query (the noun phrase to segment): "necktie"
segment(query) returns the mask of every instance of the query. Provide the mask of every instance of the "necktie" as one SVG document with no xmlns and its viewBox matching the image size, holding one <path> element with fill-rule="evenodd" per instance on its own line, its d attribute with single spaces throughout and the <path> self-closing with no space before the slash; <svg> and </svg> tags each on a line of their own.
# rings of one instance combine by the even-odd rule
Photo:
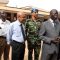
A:
<svg viewBox="0 0 60 60">
<path fill-rule="evenodd" d="M 54 20 L 54 26 L 55 32 L 57 28 L 56 24 L 57 24 Z"/>
<path fill-rule="evenodd" d="M 56 28 L 56 22 L 54 22 L 54 28 Z"/>
<path fill-rule="evenodd" d="M 20 25 L 21 27 L 21 29 L 24 40 L 25 40 L 25 34 L 22 24 Z"/>
</svg>

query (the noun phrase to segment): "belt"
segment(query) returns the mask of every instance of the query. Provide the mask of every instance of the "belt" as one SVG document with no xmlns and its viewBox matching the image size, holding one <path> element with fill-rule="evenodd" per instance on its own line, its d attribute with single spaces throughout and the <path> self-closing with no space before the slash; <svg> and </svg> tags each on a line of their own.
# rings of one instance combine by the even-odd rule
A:
<svg viewBox="0 0 60 60">
<path fill-rule="evenodd" d="M 5 38 L 6 40 L 6 37 L 2 36 L 0 36 L 0 38 Z"/>
<path fill-rule="evenodd" d="M 26 44 L 23 42 L 18 42 L 14 40 L 13 41 L 13 42 L 21 44 Z"/>
<path fill-rule="evenodd" d="M 50 43 L 42 42 L 45 44 L 50 45 L 52 44 Z"/>
<path fill-rule="evenodd" d="M 50 42 L 52 43 L 42 42 L 49 45 L 53 44 L 57 44 L 56 43 Z"/>
</svg>

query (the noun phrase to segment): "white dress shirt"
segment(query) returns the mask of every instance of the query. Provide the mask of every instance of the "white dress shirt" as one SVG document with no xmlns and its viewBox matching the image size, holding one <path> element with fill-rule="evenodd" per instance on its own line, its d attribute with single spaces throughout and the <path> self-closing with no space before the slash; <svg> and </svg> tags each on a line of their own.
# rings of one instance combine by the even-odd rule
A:
<svg viewBox="0 0 60 60">
<path fill-rule="evenodd" d="M 52 25 L 54 28 L 54 21 L 51 19 L 48 20 L 52 23 Z"/>
<path fill-rule="evenodd" d="M 21 25 L 20 27 L 21 24 L 18 20 L 14 22 L 10 24 L 10 25 L 7 35 L 7 43 L 10 44 L 11 40 L 14 40 L 18 42 L 23 43 L 24 41 L 23 34 L 22 36 Z M 23 24 L 24 30 L 25 28 Z"/>
<path fill-rule="evenodd" d="M 10 21 L 6 20 L 4 23 L 1 18 L 0 21 L 0 36 L 2 36 L 6 37 L 7 31 L 10 24 Z"/>
</svg>

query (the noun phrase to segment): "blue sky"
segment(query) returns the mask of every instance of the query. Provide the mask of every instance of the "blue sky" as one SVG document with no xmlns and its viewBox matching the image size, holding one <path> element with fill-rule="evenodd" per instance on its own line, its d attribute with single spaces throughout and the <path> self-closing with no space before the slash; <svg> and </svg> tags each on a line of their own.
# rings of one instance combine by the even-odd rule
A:
<svg viewBox="0 0 60 60">
<path fill-rule="evenodd" d="M 60 0 L 13 0 L 9 0 L 9 3 L 7 5 L 12 7 L 16 7 L 21 8 L 19 7 L 32 6 L 38 8 L 39 8 L 49 11 L 52 9 L 56 9 L 60 11 L 60 6 L 59 8 L 60 4 L 60 1 L 59 3 Z"/>
</svg>

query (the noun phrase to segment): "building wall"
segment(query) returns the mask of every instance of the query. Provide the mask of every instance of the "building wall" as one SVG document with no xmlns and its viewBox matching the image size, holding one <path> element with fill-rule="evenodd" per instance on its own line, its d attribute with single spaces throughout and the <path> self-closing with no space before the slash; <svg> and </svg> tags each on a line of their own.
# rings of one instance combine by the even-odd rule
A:
<svg viewBox="0 0 60 60">
<path fill-rule="evenodd" d="M 1 3 L 7 4 L 9 0 L 0 0 L 0 4 Z"/>
</svg>

